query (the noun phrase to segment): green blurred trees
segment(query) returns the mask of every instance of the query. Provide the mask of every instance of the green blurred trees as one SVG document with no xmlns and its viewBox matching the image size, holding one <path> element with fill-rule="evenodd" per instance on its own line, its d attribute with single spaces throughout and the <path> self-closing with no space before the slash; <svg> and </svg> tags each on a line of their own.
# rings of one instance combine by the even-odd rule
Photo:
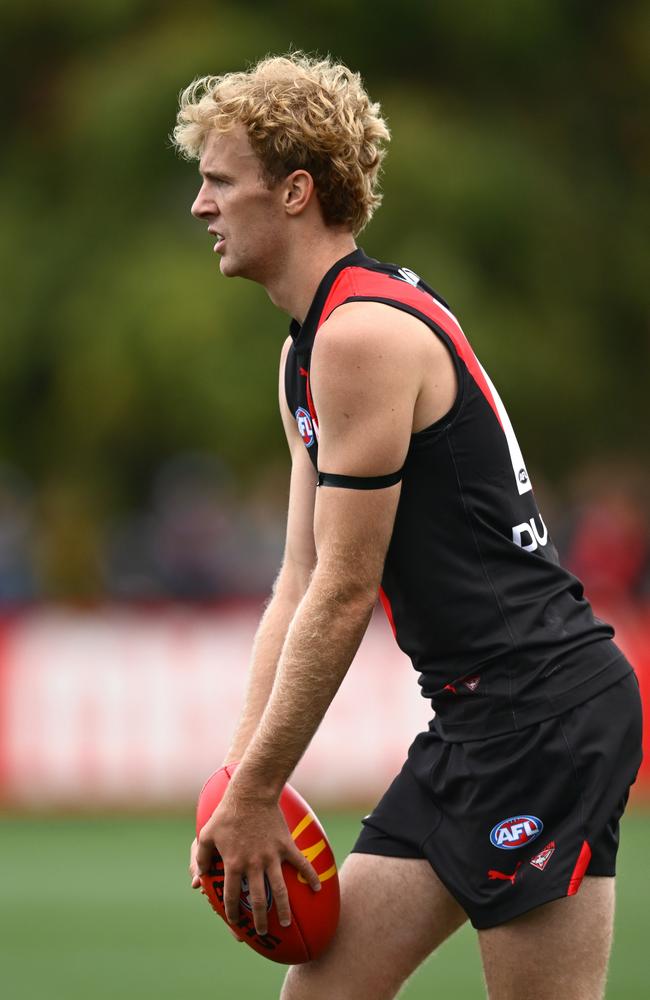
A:
<svg viewBox="0 0 650 1000">
<path fill-rule="evenodd" d="M 221 279 L 205 232 L 188 214 L 197 179 L 194 167 L 178 161 L 168 145 L 179 90 L 195 75 L 238 68 L 268 52 L 295 47 L 332 53 L 360 71 L 387 114 L 394 135 L 385 170 L 385 203 L 360 242 L 372 256 L 399 261 L 419 272 L 450 301 L 507 403 L 530 464 L 553 481 L 602 452 L 647 457 L 648 407 L 648 103 L 650 15 L 646 4 L 535 0 L 502 0 L 488 5 L 462 0 L 411 4 L 323 2 L 173 3 L 147 0 L 3 0 L 0 16 L 6 149 L 0 169 L 2 300 L 0 391 L 0 457 L 24 472 L 34 484 L 46 552 L 56 552 L 47 584 L 51 592 L 91 592 L 100 586 L 90 555 L 114 513 L 143 502 L 155 467 L 178 451 L 203 449 L 221 455 L 246 487 L 261 470 L 287 460 L 276 411 L 277 356 L 287 325 L 257 286 Z"/>
</svg>

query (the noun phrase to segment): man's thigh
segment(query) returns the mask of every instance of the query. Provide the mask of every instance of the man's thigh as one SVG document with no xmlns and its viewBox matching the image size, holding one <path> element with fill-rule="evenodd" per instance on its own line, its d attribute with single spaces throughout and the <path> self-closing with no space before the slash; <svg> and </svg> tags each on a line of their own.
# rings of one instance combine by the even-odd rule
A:
<svg viewBox="0 0 650 1000">
<path fill-rule="evenodd" d="M 402 984 L 424 959 L 465 921 L 466 915 L 436 876 L 428 862 L 422 859 L 400 858 L 354 853 L 349 856 L 341 870 L 341 919 L 332 944 L 321 958 L 289 970 L 281 996 L 282 1000 L 391 1000 L 397 995 Z"/>
<path fill-rule="evenodd" d="M 614 909 L 615 879 L 606 877 L 585 877 L 578 894 L 550 902 L 502 925 L 478 933 L 489 1000 L 600 1000 L 604 993 L 612 936 Z"/>
</svg>

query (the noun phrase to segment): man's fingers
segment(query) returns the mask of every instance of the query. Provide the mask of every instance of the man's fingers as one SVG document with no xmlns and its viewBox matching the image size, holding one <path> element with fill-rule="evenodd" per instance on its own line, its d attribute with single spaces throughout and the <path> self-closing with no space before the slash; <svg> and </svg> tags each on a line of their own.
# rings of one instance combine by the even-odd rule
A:
<svg viewBox="0 0 650 1000">
<path fill-rule="evenodd" d="M 268 925 L 268 914 L 266 884 L 263 869 L 249 869 L 248 874 L 248 891 L 255 927 L 258 934 L 262 935 L 267 933 Z"/>
<path fill-rule="evenodd" d="M 216 848 L 213 839 L 206 835 L 202 831 L 198 838 L 196 856 L 196 868 L 197 874 L 208 874 L 212 866 L 212 860 L 213 856 L 216 852 Z"/>
<path fill-rule="evenodd" d="M 197 867 L 197 857 L 198 843 L 196 837 L 191 844 L 190 853 L 189 871 L 191 879 L 191 885 L 192 889 L 197 889 L 201 887 L 201 882 Z"/>
<path fill-rule="evenodd" d="M 195 837 L 191 845 L 190 852 L 190 859 L 188 868 L 191 879 L 192 888 L 198 888 L 200 884 L 200 880 L 198 876 L 196 860 L 197 846 L 197 841 Z"/>
<path fill-rule="evenodd" d="M 315 893 L 321 890 L 321 883 L 318 875 L 311 864 L 297 847 L 293 843 L 293 849 L 287 859 L 298 871 L 303 877 Z"/>
<path fill-rule="evenodd" d="M 235 923 L 239 920 L 240 910 L 241 878 L 242 872 L 234 870 L 232 866 L 226 866 L 224 882 L 224 896 L 223 901 L 227 919 L 231 923 Z"/>
<path fill-rule="evenodd" d="M 291 922 L 291 910 L 288 893 L 284 879 L 282 869 L 279 862 L 268 869 L 268 879 L 275 902 L 280 924 L 284 927 L 289 926 Z"/>
</svg>

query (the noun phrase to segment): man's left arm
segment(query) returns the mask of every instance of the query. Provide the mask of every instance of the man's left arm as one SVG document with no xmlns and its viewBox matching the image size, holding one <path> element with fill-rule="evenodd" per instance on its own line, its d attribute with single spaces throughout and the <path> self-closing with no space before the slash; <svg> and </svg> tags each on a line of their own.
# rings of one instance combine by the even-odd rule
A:
<svg viewBox="0 0 650 1000">
<path fill-rule="evenodd" d="M 314 889 L 320 888 L 315 872 L 293 843 L 277 804 L 284 784 L 302 756 L 339 687 L 366 631 L 376 599 L 399 498 L 400 484 L 378 489 L 356 488 L 353 480 L 348 488 L 321 486 L 317 492 L 314 526 L 317 560 L 311 581 L 288 630 L 271 695 L 259 725 L 218 809 L 199 836 L 198 870 L 207 870 L 216 844 L 225 866 L 224 903 L 231 922 L 238 918 L 241 875 L 247 874 L 256 929 L 263 934 L 266 929 L 265 872 L 271 884 L 281 920 L 290 921 L 290 911 L 280 863 L 286 859 L 299 868 Z M 419 389 L 417 371 L 390 323 L 391 308 L 369 310 L 362 303 L 340 307 L 320 330 L 312 356 L 311 387 L 320 422 L 319 471 L 360 479 L 396 473 L 404 463 L 412 431 L 413 413 Z"/>
</svg>

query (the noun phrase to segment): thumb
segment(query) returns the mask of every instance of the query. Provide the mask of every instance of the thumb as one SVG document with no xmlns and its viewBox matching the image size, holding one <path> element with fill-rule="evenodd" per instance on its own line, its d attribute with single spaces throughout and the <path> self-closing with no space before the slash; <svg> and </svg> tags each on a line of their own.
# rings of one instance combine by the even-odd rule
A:
<svg viewBox="0 0 650 1000">
<path fill-rule="evenodd" d="M 212 838 L 202 830 L 198 838 L 196 856 L 196 870 L 199 875 L 204 874 L 208 874 L 212 865 L 212 861 L 213 857 L 216 852 L 216 847 Z"/>
</svg>

